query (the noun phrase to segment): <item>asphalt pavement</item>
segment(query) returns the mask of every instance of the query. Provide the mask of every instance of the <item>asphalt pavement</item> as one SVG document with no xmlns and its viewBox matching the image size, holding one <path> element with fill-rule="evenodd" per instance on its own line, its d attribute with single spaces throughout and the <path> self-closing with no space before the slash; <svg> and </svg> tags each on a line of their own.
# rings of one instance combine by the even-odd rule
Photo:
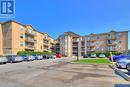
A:
<svg viewBox="0 0 130 87">
<path fill-rule="evenodd" d="M 72 64 L 68 62 L 76 59 L 74 58 L 60 58 L 62 59 L 57 59 L 39 60 L 27 62 L 15 63 L 10 64 L 0 65 L 0 87 L 130 87 L 130 86 L 129 82 L 125 80 L 121 77 L 115 74 L 113 70 L 107 65 L 102 65 L 84 64 Z"/>
</svg>

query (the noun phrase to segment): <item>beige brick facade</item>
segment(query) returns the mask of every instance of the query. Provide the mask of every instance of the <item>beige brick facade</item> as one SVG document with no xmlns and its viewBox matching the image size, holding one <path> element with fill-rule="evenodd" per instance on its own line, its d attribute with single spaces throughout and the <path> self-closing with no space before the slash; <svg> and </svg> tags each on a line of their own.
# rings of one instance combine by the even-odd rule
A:
<svg viewBox="0 0 130 87">
<path fill-rule="evenodd" d="M 0 24 L 0 43 L 1 41 L 0 46 L 0 55 L 16 55 L 18 51 L 36 51 L 41 52 L 46 51 L 51 51 L 51 47 L 52 45 L 51 43 L 47 43 L 48 49 L 46 50 L 44 47 L 44 37 L 47 35 L 44 35 L 44 33 L 37 31 L 35 28 L 34 29 L 32 25 L 26 25 L 19 23 L 15 21 L 9 20 L 11 21 L 4 22 Z M 54 41 L 51 37 L 47 37 L 48 42 Z M 47 32 L 46 34 L 48 35 Z"/>
<path fill-rule="evenodd" d="M 122 32 L 114 31 L 110 31 L 110 32 L 98 34 L 91 34 L 83 36 L 81 36 L 73 32 L 66 32 L 59 36 L 57 40 L 57 46 L 56 44 L 57 48 L 56 51 L 57 53 L 61 53 L 64 56 L 78 56 L 76 55 L 83 56 L 85 54 L 94 52 L 109 51 L 120 52 L 127 51 L 128 49 L 128 31 L 120 31 Z"/>
</svg>

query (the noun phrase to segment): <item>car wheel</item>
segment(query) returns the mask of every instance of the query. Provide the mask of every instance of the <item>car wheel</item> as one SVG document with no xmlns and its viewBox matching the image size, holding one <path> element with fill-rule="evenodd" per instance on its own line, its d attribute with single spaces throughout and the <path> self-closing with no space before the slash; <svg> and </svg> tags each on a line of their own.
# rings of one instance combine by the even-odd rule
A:
<svg viewBox="0 0 130 87">
<path fill-rule="evenodd" d="M 127 70 L 130 72 L 130 63 L 126 65 Z"/>
</svg>

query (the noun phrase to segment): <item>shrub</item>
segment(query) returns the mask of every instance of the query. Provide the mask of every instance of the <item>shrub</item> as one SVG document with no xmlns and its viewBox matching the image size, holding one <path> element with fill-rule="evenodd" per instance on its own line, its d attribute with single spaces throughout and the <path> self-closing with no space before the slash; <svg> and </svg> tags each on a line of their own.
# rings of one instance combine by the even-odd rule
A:
<svg viewBox="0 0 130 87">
<path fill-rule="evenodd" d="M 46 51 L 40 52 L 28 51 L 20 51 L 16 54 L 19 55 L 44 55 L 42 54 L 50 55 L 54 55 L 55 53 L 54 52 L 50 52 Z"/>
</svg>

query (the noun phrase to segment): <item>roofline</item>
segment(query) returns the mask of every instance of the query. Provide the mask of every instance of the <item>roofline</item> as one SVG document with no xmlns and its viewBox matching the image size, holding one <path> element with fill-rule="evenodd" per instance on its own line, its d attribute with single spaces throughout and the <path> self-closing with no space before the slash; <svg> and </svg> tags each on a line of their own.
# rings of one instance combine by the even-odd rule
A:
<svg viewBox="0 0 130 87">
<path fill-rule="evenodd" d="M 125 30 L 127 31 L 115 31 L 113 32 L 120 33 L 125 32 L 129 32 L 129 30 Z M 101 35 L 110 33 L 112 31 L 104 33 L 93 34 L 96 35 Z M 87 34 L 89 35 L 85 35 L 83 36 L 88 36 L 92 34 Z"/>
<path fill-rule="evenodd" d="M 55 39 L 53 38 L 46 32 L 42 32 L 42 34 L 47 34 L 50 38 Z"/>
<path fill-rule="evenodd" d="M 10 22 L 14 22 L 23 26 L 24 27 L 28 26 L 32 26 L 32 27 L 34 31 L 39 33 L 44 34 L 44 33 L 39 31 L 30 24 L 25 24 L 18 22 L 14 20 L 7 20 L 9 21 L 1 22 L 0 23 L 0 24 L 4 24 Z M 53 39 L 47 32 L 46 34 Z"/>
<path fill-rule="evenodd" d="M 23 24 L 14 20 L 9 20 L 2 23 L 3 24 L 10 22 L 14 22 L 23 26 L 25 27 L 27 26 Z"/>
</svg>

